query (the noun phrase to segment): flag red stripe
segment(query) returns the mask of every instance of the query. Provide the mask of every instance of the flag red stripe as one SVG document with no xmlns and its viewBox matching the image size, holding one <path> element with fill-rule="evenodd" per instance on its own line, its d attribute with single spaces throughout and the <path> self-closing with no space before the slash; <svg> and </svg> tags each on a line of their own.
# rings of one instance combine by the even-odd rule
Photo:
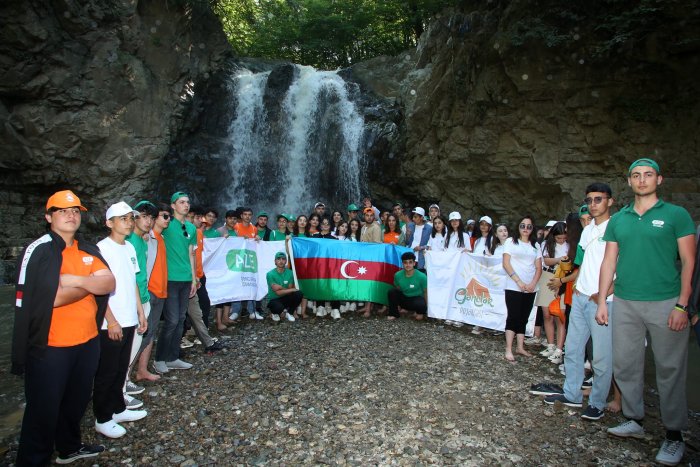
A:
<svg viewBox="0 0 700 467">
<path fill-rule="evenodd" d="M 353 278 L 361 280 L 378 281 L 393 284 L 395 273 L 401 269 L 391 263 L 361 260 L 353 260 L 334 258 L 312 258 L 294 258 L 294 262 L 296 270 L 297 276 L 300 280 L 305 279 L 343 279 L 352 280 Z M 364 273 L 360 273 L 364 267 Z M 341 273 L 345 272 L 345 276 Z"/>
</svg>

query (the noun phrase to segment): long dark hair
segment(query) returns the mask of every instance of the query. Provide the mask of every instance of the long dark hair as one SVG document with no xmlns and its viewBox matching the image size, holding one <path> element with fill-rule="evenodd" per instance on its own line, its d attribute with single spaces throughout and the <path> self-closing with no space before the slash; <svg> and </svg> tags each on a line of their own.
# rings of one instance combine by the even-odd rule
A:
<svg viewBox="0 0 700 467">
<path fill-rule="evenodd" d="M 549 258 L 554 258 L 556 245 L 555 236 L 560 235 L 567 234 L 567 225 L 563 222 L 557 222 L 550 230 L 544 242 L 543 248 L 547 253 Z"/>
<path fill-rule="evenodd" d="M 435 238 L 437 232 L 434 226 L 434 222 L 436 219 L 440 219 L 443 223 L 443 228 L 441 232 L 439 232 L 443 237 L 446 235 L 447 229 L 447 224 L 445 218 L 441 215 L 439 215 L 432 219 L 433 224 L 433 228 L 431 230 L 431 238 Z"/>
<path fill-rule="evenodd" d="M 313 213 L 308 216 L 308 221 L 307 230 L 309 229 L 311 220 L 315 217 L 318 221 L 318 225 L 319 224 L 316 228 L 317 231 L 320 232 L 321 216 L 315 213 Z"/>
<path fill-rule="evenodd" d="M 333 211 L 330 217 L 331 223 L 333 227 L 334 230 L 336 230 L 339 225 L 343 222 L 345 221 L 343 214 L 339 211 L 335 210 L 337 211 Z M 339 223 L 336 224 L 334 220 L 334 217 L 336 213 L 339 214 L 341 219 Z"/>
<path fill-rule="evenodd" d="M 348 232 L 347 236 L 349 237 L 353 235 L 351 227 L 351 225 L 354 221 L 358 226 L 357 230 L 354 235 L 357 241 L 360 241 L 361 235 L 361 224 L 359 220 L 357 219 L 353 219 L 348 222 Z"/>
<path fill-rule="evenodd" d="M 493 225 L 489 224 L 489 230 L 486 236 L 485 245 L 485 250 L 490 251 L 493 237 L 494 236 L 494 232 Z M 480 221 L 478 225 L 479 231 L 479 237 L 477 237 L 477 242 L 480 238 L 484 237 L 480 229 Z M 475 226 L 475 231 L 477 230 Z"/>
<path fill-rule="evenodd" d="M 295 236 L 299 236 L 299 219 L 304 218 L 307 220 L 307 224 L 304 232 L 304 236 L 308 237 L 312 236 L 309 233 L 309 229 L 308 218 L 304 215 L 299 215 L 296 219 L 293 226 L 292 230 L 292 234 Z"/>
<path fill-rule="evenodd" d="M 566 218 L 567 241 L 569 246 L 568 257 L 573 260 L 575 258 L 577 249 L 583 229 L 580 222 L 579 217 L 577 213 L 569 213 Z"/>
<path fill-rule="evenodd" d="M 536 247 L 536 239 L 535 226 L 535 222 L 533 217 L 529 215 L 524 215 L 518 222 L 511 237 L 513 241 L 513 243 L 517 245 L 519 243 L 520 231 L 519 225 L 526 219 L 530 220 L 533 225 L 533 229 L 529 236 L 529 243 L 534 247 Z"/>
<path fill-rule="evenodd" d="M 459 222 L 456 231 L 452 228 L 450 221 L 450 229 L 448 227 L 445 241 L 445 245 L 449 245 L 450 240 L 450 236 L 454 233 L 458 236 L 457 245 L 458 248 L 464 248 L 464 225 L 462 219 L 457 219 Z"/>
<path fill-rule="evenodd" d="M 346 224 L 347 228 L 345 237 L 347 237 L 349 233 L 349 224 L 347 221 L 343 220 L 333 229 L 333 235 L 337 237 L 339 234 L 339 227 L 343 225 L 344 224 Z"/>
<path fill-rule="evenodd" d="M 491 255 L 493 255 L 496 249 L 499 245 L 504 245 L 500 240 L 500 239 L 497 234 L 497 233 L 498 228 L 503 227 L 501 226 L 506 227 L 507 230 L 509 230 L 507 225 L 503 223 L 499 224 L 494 225 L 494 232 L 496 232 L 493 236 L 493 243 L 489 251 L 490 251 Z"/>
<path fill-rule="evenodd" d="M 395 227 L 395 233 L 401 233 L 401 229 L 399 220 L 398 219 L 395 215 L 390 213 L 387 217 L 386 219 L 386 223 L 384 227 L 384 231 L 385 233 L 389 233 L 393 232 L 390 229 L 389 223 L 389 219 L 394 218 L 396 224 Z"/>
</svg>

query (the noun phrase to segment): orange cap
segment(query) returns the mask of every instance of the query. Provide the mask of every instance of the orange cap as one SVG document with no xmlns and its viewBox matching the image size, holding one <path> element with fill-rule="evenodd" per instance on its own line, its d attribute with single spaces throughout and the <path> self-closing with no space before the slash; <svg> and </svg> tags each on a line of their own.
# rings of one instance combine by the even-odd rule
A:
<svg viewBox="0 0 700 467">
<path fill-rule="evenodd" d="M 85 207 L 81 205 L 80 199 L 70 190 L 65 190 L 54 193 L 48 200 L 46 206 L 47 211 L 51 208 L 57 208 L 61 209 L 73 207 L 79 207 L 81 211 L 88 211 Z"/>
<path fill-rule="evenodd" d="M 363 209 L 363 213 L 374 213 L 374 211 L 371 207 L 367 207 Z"/>
</svg>

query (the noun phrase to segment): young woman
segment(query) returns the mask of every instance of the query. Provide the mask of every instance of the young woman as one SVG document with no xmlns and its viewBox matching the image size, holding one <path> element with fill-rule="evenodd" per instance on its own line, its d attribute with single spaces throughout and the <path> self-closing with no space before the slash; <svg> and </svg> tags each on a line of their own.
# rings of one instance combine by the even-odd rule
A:
<svg viewBox="0 0 700 467">
<path fill-rule="evenodd" d="M 542 272 L 542 257 L 541 250 L 536 246 L 534 232 L 534 222 L 532 216 L 525 216 L 519 221 L 517 229 L 505 243 L 502 264 L 508 276 L 505 288 L 505 298 L 507 311 L 506 330 L 506 340 L 505 359 L 511 362 L 515 361 L 512 349 L 514 337 L 517 344 L 516 353 L 529 357 L 531 354 L 524 349 L 524 337 L 526 325 L 535 300 L 536 288 Z"/>
<path fill-rule="evenodd" d="M 312 237 L 317 238 L 321 238 L 336 239 L 336 237 L 332 235 L 331 230 L 331 221 L 327 218 L 324 217 L 320 223 L 320 229 L 317 233 L 312 235 Z"/>
<path fill-rule="evenodd" d="M 344 221 L 342 213 L 339 211 L 333 211 L 331 218 L 332 222 L 332 230 L 335 232 L 341 223 L 345 222 Z"/>
<path fill-rule="evenodd" d="M 430 235 L 430 239 L 428 240 L 427 249 L 434 251 L 443 251 L 446 249 L 445 244 L 445 237 L 447 233 L 446 221 L 444 217 L 439 214 L 432 219 L 433 225 Z"/>
<path fill-rule="evenodd" d="M 405 245 L 405 237 L 401 230 L 398 218 L 393 214 L 389 214 L 386 219 L 384 225 L 384 229 L 383 242 L 398 245 Z"/>
<path fill-rule="evenodd" d="M 349 229 L 348 236 L 350 241 L 359 242 L 361 234 L 361 225 L 359 219 L 352 219 L 349 223 Z"/>
<path fill-rule="evenodd" d="M 311 214 L 308 218 L 308 226 L 309 236 L 312 236 L 318 232 L 321 219 L 319 215 L 314 213 L 315 214 Z"/>
<path fill-rule="evenodd" d="M 549 313 L 549 304 L 559 295 L 558 291 L 552 291 L 547 285 L 554 276 L 556 268 L 562 260 L 568 260 L 569 246 L 567 242 L 566 224 L 558 221 L 551 229 L 541 246 L 543 261 L 543 271 L 538 284 L 539 290 L 535 304 L 542 307 L 543 313 L 543 325 L 547 341 L 547 348 L 539 354 L 546 357 L 558 364 L 562 362 L 563 348 L 566 331 L 564 322 Z M 555 343 L 555 321 L 557 338 Z"/>
<path fill-rule="evenodd" d="M 292 232 L 292 237 L 310 237 L 311 235 L 307 229 L 308 227 L 308 218 L 304 215 L 299 215 L 296 219 L 293 225 Z"/>
<path fill-rule="evenodd" d="M 445 240 L 446 249 L 449 250 L 471 251 L 471 246 L 468 233 L 464 231 L 464 227 L 460 213 L 455 211 L 449 214 L 449 225 Z"/>
<path fill-rule="evenodd" d="M 348 231 L 349 227 L 348 222 L 342 221 L 336 228 L 334 231 L 334 236 L 339 240 L 349 240 L 348 236 Z"/>
<path fill-rule="evenodd" d="M 492 256 L 502 258 L 504 250 L 505 243 L 509 236 L 508 227 L 504 224 L 497 224 L 496 229 L 496 234 L 494 237 L 490 251 Z"/>
<path fill-rule="evenodd" d="M 492 228 L 493 222 L 490 216 L 482 216 L 479 221 L 479 230 L 480 234 L 474 244 L 473 251 L 474 255 L 489 256 L 491 255 L 490 251 L 493 238 L 493 230 Z"/>
<path fill-rule="evenodd" d="M 390 213 L 389 211 L 382 211 L 380 215 L 380 217 L 379 221 L 381 225 L 386 225 L 387 219 Z"/>
</svg>

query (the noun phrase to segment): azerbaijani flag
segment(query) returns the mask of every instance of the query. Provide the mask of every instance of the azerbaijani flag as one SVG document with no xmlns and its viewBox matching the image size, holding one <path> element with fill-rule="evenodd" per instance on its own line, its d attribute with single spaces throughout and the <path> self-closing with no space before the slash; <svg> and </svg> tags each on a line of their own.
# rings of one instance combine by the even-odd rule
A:
<svg viewBox="0 0 700 467">
<path fill-rule="evenodd" d="M 292 262 L 297 283 L 306 298 L 314 300 L 369 301 L 388 305 L 387 292 L 393 288 L 394 274 L 402 268 L 401 255 L 411 250 L 405 247 L 387 244 L 340 241 L 329 239 L 296 237 L 291 239 Z"/>
</svg>

